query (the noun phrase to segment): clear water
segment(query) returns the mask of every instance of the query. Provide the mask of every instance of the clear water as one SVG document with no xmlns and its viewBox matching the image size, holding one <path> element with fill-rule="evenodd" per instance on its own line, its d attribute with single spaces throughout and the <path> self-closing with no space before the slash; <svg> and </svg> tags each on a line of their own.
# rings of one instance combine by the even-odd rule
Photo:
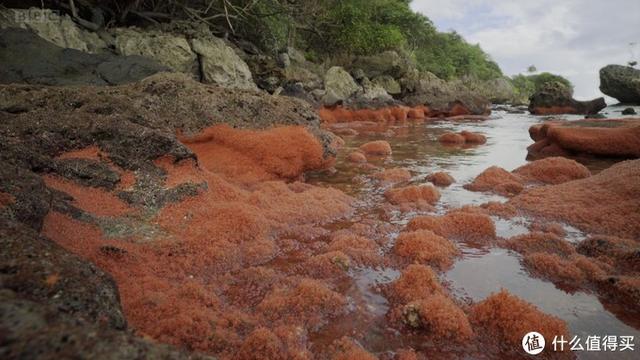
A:
<svg viewBox="0 0 640 360">
<path fill-rule="evenodd" d="M 464 205 L 476 205 L 492 201 L 507 201 L 503 196 L 468 191 L 462 187 L 487 168 L 496 165 L 510 171 L 527 163 L 527 147 L 533 143 L 528 134 L 529 127 L 548 119 L 524 114 L 511 114 L 504 112 L 495 112 L 487 121 L 435 121 L 399 127 L 377 128 L 369 132 L 360 128 L 360 135 L 345 137 L 345 148 L 339 157 L 335 172 L 311 175 L 309 181 L 316 184 L 337 187 L 359 199 L 360 208 L 352 222 L 371 221 L 382 222 L 390 226 L 379 241 L 387 244 L 387 251 L 392 245 L 396 235 L 411 218 L 422 211 L 404 212 L 384 209 L 384 187 L 369 176 L 377 170 L 355 166 L 343 158 L 363 143 L 375 140 L 387 140 L 391 145 L 394 153 L 391 157 L 372 162 L 378 169 L 400 167 L 408 169 L 413 173 L 412 183 L 426 183 L 425 176 L 437 171 L 446 171 L 457 180 L 452 186 L 441 190 L 442 197 L 434 211 L 439 214 Z M 595 294 L 584 292 L 568 292 L 547 281 L 530 277 L 522 267 L 518 254 L 499 248 L 467 248 L 459 244 L 464 254 L 450 270 L 442 274 L 442 281 L 448 285 L 455 296 L 462 300 L 480 301 L 492 293 L 504 288 L 541 309 L 566 321 L 573 335 L 634 335 L 638 344 L 640 332 L 629 323 L 637 325 L 640 321 L 625 318 L 624 312 L 615 314 Z M 375 269 L 366 268 L 351 271 L 351 283 L 345 284 L 346 292 L 356 310 L 343 321 L 330 325 L 311 338 L 315 346 L 321 347 L 344 335 L 352 336 L 359 335 L 364 348 L 380 354 L 405 345 L 418 349 L 430 346 L 421 340 L 386 327 L 385 316 L 389 305 L 379 289 L 381 285 L 395 280 L 399 275 L 399 270 L 391 268 Z M 464 130 L 482 133 L 487 137 L 487 144 L 464 148 L 443 146 L 437 140 L 442 133 L 449 131 L 459 132 Z M 505 238 L 526 233 L 531 219 L 519 218 L 507 220 L 494 217 L 498 236 Z M 567 224 L 562 224 L 567 232 L 566 240 L 575 243 L 581 241 L 588 235 Z M 594 174 L 613 163 L 607 160 L 583 162 Z M 610 117 L 621 117 L 619 112 L 625 107 L 612 106 L 603 112 Z M 579 358 L 603 358 L 604 353 L 578 352 Z M 615 354 L 618 359 L 630 358 L 633 353 Z M 567 120 L 583 119 L 581 116 L 563 116 Z M 431 348 L 429 353 L 437 358 L 438 353 Z M 441 358 L 448 358 L 447 353 L 441 353 Z M 450 355 L 456 349 L 448 349 Z"/>
</svg>

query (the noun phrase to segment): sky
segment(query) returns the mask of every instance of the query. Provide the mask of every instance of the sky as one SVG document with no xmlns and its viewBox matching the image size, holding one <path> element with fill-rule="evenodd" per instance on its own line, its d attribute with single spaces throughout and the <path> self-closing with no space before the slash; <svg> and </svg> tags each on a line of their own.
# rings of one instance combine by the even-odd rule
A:
<svg viewBox="0 0 640 360">
<path fill-rule="evenodd" d="M 525 73 L 529 65 L 535 65 L 539 72 L 546 71 L 566 76 L 575 86 L 574 96 L 578 99 L 590 99 L 604 95 L 599 92 L 599 69 L 608 64 L 625 64 L 633 57 L 640 62 L 640 0 L 413 0 L 411 8 L 428 16 L 440 31 L 454 30 L 463 35 L 468 42 L 480 45 L 500 66 L 506 75 Z M 607 102 L 615 102 L 612 98 Z"/>
</svg>

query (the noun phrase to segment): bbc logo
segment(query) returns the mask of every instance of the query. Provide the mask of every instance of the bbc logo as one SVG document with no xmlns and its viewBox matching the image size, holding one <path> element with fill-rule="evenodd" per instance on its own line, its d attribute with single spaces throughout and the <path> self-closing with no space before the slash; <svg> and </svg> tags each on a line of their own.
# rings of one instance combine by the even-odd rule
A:
<svg viewBox="0 0 640 360">
<path fill-rule="evenodd" d="M 14 11 L 14 19 L 16 23 L 27 23 L 50 22 L 60 22 L 62 18 L 62 13 L 56 10 L 42 9 L 32 8 L 27 10 Z"/>
</svg>

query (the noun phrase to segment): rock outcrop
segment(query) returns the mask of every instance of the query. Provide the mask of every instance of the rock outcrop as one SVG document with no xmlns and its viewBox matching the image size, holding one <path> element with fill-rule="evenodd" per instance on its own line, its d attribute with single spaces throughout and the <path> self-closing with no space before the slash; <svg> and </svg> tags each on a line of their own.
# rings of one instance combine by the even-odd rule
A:
<svg viewBox="0 0 640 360">
<path fill-rule="evenodd" d="M 137 81 L 156 73 L 170 70 L 152 60 L 139 56 L 119 56 L 107 53 L 99 54 L 93 54 L 73 49 L 59 47 L 54 44 L 43 39 L 31 31 L 17 28 L 0 29 L 0 46 L 3 50 L 0 54 L 0 83 L 20 83 L 50 85 L 117 85 Z"/>
<path fill-rule="evenodd" d="M 356 93 L 360 88 L 348 72 L 343 69 L 342 67 L 334 66 L 327 71 L 324 78 L 325 95 L 322 100 L 325 105 L 331 106 L 342 102 L 346 100 Z"/>
<path fill-rule="evenodd" d="M 596 114 L 601 110 L 605 108 L 606 104 L 603 98 L 599 98 L 589 101 L 579 101 L 572 98 L 572 90 L 559 82 L 550 82 L 545 84 L 539 91 L 532 95 L 530 99 L 529 110 L 531 114 L 538 115 L 567 114 Z"/>
<path fill-rule="evenodd" d="M 600 70 L 600 90 L 605 94 L 615 98 L 621 103 L 640 104 L 640 70 L 628 66 L 614 65 L 608 65 Z"/>
</svg>

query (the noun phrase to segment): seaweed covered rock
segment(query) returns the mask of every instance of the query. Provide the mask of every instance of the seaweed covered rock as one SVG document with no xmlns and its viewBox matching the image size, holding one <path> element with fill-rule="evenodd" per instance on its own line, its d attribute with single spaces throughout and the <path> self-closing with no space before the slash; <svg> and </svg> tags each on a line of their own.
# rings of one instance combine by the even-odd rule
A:
<svg viewBox="0 0 640 360">
<path fill-rule="evenodd" d="M 606 107 L 605 98 L 600 98 L 589 101 L 578 101 L 572 98 L 572 89 L 561 83 L 556 81 L 545 83 L 541 89 L 532 95 L 530 99 L 529 110 L 532 114 L 537 115 L 566 114 L 595 114 Z"/>
<path fill-rule="evenodd" d="M 601 69 L 600 70 L 600 90 L 605 94 L 617 99 L 620 103 L 627 103 L 640 104 L 640 70 L 628 66 L 616 65 L 608 65 Z"/>
</svg>

